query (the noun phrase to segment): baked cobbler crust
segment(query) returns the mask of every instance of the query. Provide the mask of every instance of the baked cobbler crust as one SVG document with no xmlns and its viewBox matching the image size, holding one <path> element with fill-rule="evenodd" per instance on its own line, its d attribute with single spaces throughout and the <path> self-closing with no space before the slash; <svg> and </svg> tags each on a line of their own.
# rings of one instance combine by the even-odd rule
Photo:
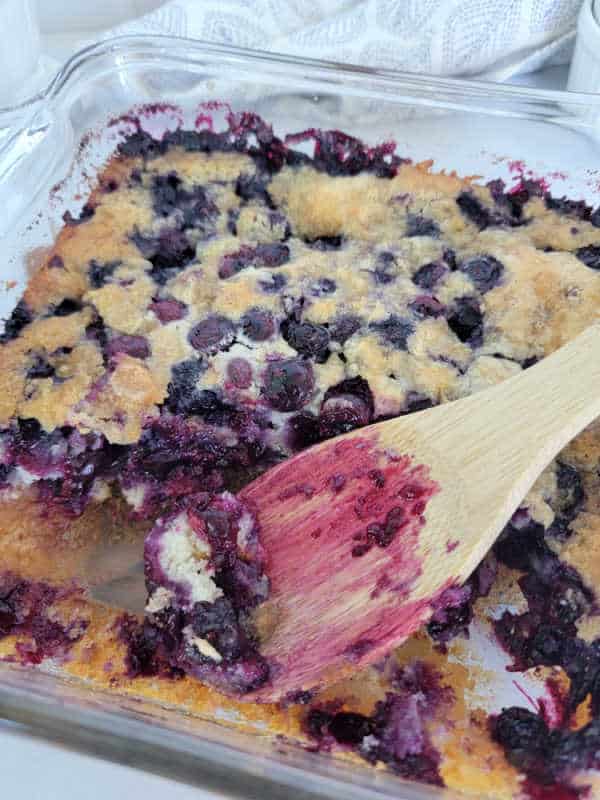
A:
<svg viewBox="0 0 600 800">
<path fill-rule="evenodd" d="M 539 183 L 525 182 L 509 192 L 499 180 L 485 185 L 400 159 L 389 146 L 370 149 L 339 132 L 308 132 L 283 142 L 254 115 L 232 115 L 228 132 L 176 131 L 157 141 L 141 130 L 121 143 L 77 219 L 68 214 L 55 244 L 7 322 L 0 349 L 0 529 L 3 551 L 0 597 L 0 654 L 27 663 L 57 663 L 69 675 L 203 715 L 227 708 L 248 728 L 266 724 L 270 731 L 407 777 L 500 798 L 551 786 L 566 792 L 593 779 L 600 734 L 600 636 L 594 591 L 600 573 L 598 483 L 599 425 L 590 426 L 543 474 L 482 566 L 429 625 L 383 664 L 322 692 L 290 698 L 284 707 L 250 706 L 204 686 L 243 693 L 267 678 L 244 614 L 269 592 L 257 537 L 248 514 L 228 492 L 302 447 L 382 418 L 411 412 L 478 392 L 518 373 L 574 337 L 597 318 L 600 305 L 600 214 L 581 202 L 552 198 Z M 559 722 L 538 710 L 512 707 L 489 719 L 475 697 L 479 669 L 469 663 L 463 647 L 473 616 L 499 639 L 520 671 L 548 670 L 560 699 Z M 100 542 L 144 550 L 148 599 L 145 619 L 117 612 L 91 600 L 85 589 L 108 578 L 114 568 L 94 563 Z M 294 149 L 297 140 L 315 139 L 312 158 Z"/>
</svg>

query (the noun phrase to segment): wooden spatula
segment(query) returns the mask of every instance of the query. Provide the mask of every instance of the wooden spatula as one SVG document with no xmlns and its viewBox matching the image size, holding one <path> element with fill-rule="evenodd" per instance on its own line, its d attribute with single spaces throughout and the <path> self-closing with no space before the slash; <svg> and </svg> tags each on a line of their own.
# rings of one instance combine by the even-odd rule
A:
<svg viewBox="0 0 600 800">
<path fill-rule="evenodd" d="M 573 437 L 600 414 L 600 325 L 593 325 L 572 342 L 522 374 L 484 392 L 430 410 L 379 423 L 318 445 L 275 467 L 243 489 L 240 496 L 256 510 L 266 553 L 271 596 L 257 613 L 262 652 L 273 665 L 271 683 L 243 699 L 267 701 L 290 697 L 381 659 L 429 619 L 434 610 L 451 601 L 453 589 L 463 583 L 480 562 L 542 470 Z"/>
</svg>

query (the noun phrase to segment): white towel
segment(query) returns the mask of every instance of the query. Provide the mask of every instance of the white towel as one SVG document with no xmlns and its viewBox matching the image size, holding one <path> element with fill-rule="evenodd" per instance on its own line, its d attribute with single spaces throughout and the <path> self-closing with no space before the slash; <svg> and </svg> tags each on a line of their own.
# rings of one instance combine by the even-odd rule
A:
<svg viewBox="0 0 600 800">
<path fill-rule="evenodd" d="M 172 0 L 151 13 L 117 27 L 103 36 L 138 32 L 171 34 L 290 54 L 440 75 L 477 75 L 496 80 L 504 80 L 514 75 L 535 70 L 546 64 L 567 63 L 570 59 L 581 0 L 212 0 Z"/>
</svg>

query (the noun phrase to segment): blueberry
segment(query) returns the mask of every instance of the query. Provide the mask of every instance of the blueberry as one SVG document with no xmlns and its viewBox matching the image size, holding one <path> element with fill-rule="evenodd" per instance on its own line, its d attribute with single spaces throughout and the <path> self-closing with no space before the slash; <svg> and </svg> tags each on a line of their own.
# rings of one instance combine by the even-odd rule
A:
<svg viewBox="0 0 600 800">
<path fill-rule="evenodd" d="M 313 163 L 315 168 L 334 176 L 355 175 L 365 170 L 372 172 L 379 177 L 386 178 L 391 178 L 396 175 L 400 160 L 398 156 L 390 155 L 390 149 L 385 145 L 380 147 L 368 148 L 363 142 L 340 131 L 334 130 L 326 131 L 310 131 L 310 137 L 315 139 L 315 145 Z"/>
<path fill-rule="evenodd" d="M 254 341 L 264 341 L 270 338 L 275 333 L 275 322 L 272 312 L 265 310 L 257 308 L 248 310 L 241 320 L 242 328 L 245 335 L 250 339 Z"/>
<path fill-rule="evenodd" d="M 458 298 L 455 302 L 454 308 L 447 320 L 449 327 L 461 341 L 467 343 L 473 347 L 477 347 L 483 342 L 483 314 L 476 299 L 468 296 Z"/>
<path fill-rule="evenodd" d="M 242 358 L 234 358 L 227 364 L 227 377 L 236 388 L 242 389 L 246 389 L 252 384 L 252 368 L 248 361 Z"/>
<path fill-rule="evenodd" d="M 482 255 L 473 257 L 462 263 L 460 268 L 471 280 L 479 291 L 484 293 L 497 286 L 500 281 L 505 268 L 502 263 L 494 257 L 489 255 Z"/>
<path fill-rule="evenodd" d="M 310 412 L 300 412 L 292 417 L 288 422 L 287 431 L 287 437 L 290 447 L 294 450 L 300 450 L 313 445 L 320 441 L 321 437 L 319 426 L 319 418 Z"/>
<path fill-rule="evenodd" d="M 162 154 L 166 151 L 166 143 L 154 139 L 151 135 L 144 131 L 138 131 L 131 135 L 123 142 L 118 145 L 118 150 L 120 154 L 129 157 L 136 157 L 140 156 L 145 159 L 155 157 Z"/>
<path fill-rule="evenodd" d="M 367 535 L 368 539 L 381 548 L 385 548 L 389 546 L 395 537 L 398 531 L 405 522 L 405 513 L 403 507 L 394 507 L 387 513 L 383 524 L 375 523 L 371 525 L 367 526 Z"/>
<path fill-rule="evenodd" d="M 221 400 L 217 393 L 206 389 L 198 390 L 196 383 L 199 377 L 206 369 L 206 364 L 202 361 L 190 359 L 175 365 L 171 370 L 172 379 L 168 387 L 167 406 L 173 413 L 200 417 L 216 425 L 223 425 L 230 421 L 232 408 Z M 177 460 L 185 457 L 196 458 L 193 450 L 188 447 L 188 454 L 169 451 L 167 458 Z M 198 458 L 199 462 L 214 455 L 216 451 L 212 444 L 205 443 L 204 455 Z M 168 434 L 176 437 L 175 445 L 181 449 L 182 443 L 178 441 L 177 430 L 175 429 Z M 184 431 L 184 439 L 189 432 Z"/>
<path fill-rule="evenodd" d="M 527 223 L 523 218 L 523 211 L 525 206 L 532 197 L 541 197 L 544 193 L 544 188 L 542 182 L 529 179 L 522 179 L 518 186 L 507 192 L 505 182 L 499 179 L 498 180 L 490 181 L 487 186 L 496 204 L 500 207 L 508 211 L 508 218 L 497 220 L 503 221 L 512 226 L 516 226 Z"/>
<path fill-rule="evenodd" d="M 527 369 L 533 366 L 537 363 L 538 363 L 539 359 L 537 356 L 530 356 L 526 358 L 521 362 L 521 365 L 523 369 Z"/>
<path fill-rule="evenodd" d="M 323 294 L 330 294 L 335 292 L 337 287 L 335 282 L 331 279 L 327 278 L 321 278 L 313 285 L 312 290 L 312 294 L 315 296 L 320 296 Z"/>
<path fill-rule="evenodd" d="M 336 319 L 330 326 L 329 333 L 331 340 L 335 341 L 343 345 L 350 337 L 360 329 L 362 322 L 358 316 L 346 315 Z"/>
<path fill-rule="evenodd" d="M 496 179 L 489 181 L 486 185 L 489 190 L 492 197 L 496 203 L 502 203 L 505 198 L 505 193 L 506 185 L 503 179 Z"/>
<path fill-rule="evenodd" d="M 319 438 L 330 438 L 368 424 L 372 420 L 374 409 L 374 398 L 367 381 L 360 376 L 345 380 L 326 390 L 321 408 L 318 422 Z"/>
<path fill-rule="evenodd" d="M 337 236 L 323 236 L 312 239 L 306 239 L 305 241 L 307 245 L 317 250 L 322 251 L 339 250 L 343 244 L 343 237 L 339 235 Z"/>
<path fill-rule="evenodd" d="M 226 350 L 233 342 L 235 338 L 235 326 L 230 320 L 223 316 L 219 315 L 214 315 L 203 320 L 194 326 L 188 336 L 190 343 L 194 349 L 208 353 L 213 354 L 220 350 Z"/>
<path fill-rule="evenodd" d="M 256 246 L 256 262 L 258 266 L 263 266 L 273 268 L 281 266 L 289 261 L 290 255 L 290 251 L 288 246 L 282 243 L 265 243 Z"/>
<path fill-rule="evenodd" d="M 564 196 L 560 198 L 554 198 L 548 193 L 545 198 L 545 204 L 547 208 L 556 211 L 557 213 L 575 217 L 582 220 L 590 219 L 591 215 L 591 208 L 583 200 L 577 201 L 572 200 Z"/>
<path fill-rule="evenodd" d="M 363 739 L 371 734 L 373 730 L 373 724 L 371 719 L 361 714 L 353 712 L 338 712 L 333 717 L 328 726 L 328 732 L 335 738 L 338 743 L 346 745 L 357 745 L 361 743 Z"/>
<path fill-rule="evenodd" d="M 98 289 L 104 286 L 109 278 L 112 276 L 116 268 L 120 265 L 121 261 L 112 261 L 104 263 L 100 263 L 95 260 L 89 261 L 88 271 L 89 283 L 93 289 Z"/>
<path fill-rule="evenodd" d="M 234 275 L 250 266 L 254 265 L 255 253 L 254 249 L 248 246 L 242 246 L 239 251 L 223 256 L 220 261 L 218 274 L 221 279 L 225 279 Z"/>
<path fill-rule="evenodd" d="M 266 293 L 275 293 L 281 290 L 285 286 L 287 282 L 287 277 L 283 274 L 274 274 L 269 281 L 260 281 L 259 284 L 260 288 Z"/>
<path fill-rule="evenodd" d="M 178 195 L 182 182 L 175 172 L 172 172 L 167 175 L 154 175 L 151 188 L 153 199 L 153 209 L 157 215 L 167 217 L 177 208 Z"/>
<path fill-rule="evenodd" d="M 266 180 L 258 175 L 250 175 L 243 173 L 236 179 L 235 191 L 236 195 L 245 201 L 257 200 L 270 208 L 274 207 L 273 202 L 266 188 Z"/>
<path fill-rule="evenodd" d="M 491 224 L 491 216 L 489 211 L 482 204 L 472 192 L 462 192 L 457 198 L 456 202 L 463 214 L 481 230 L 483 230 Z"/>
<path fill-rule="evenodd" d="M 132 235 L 131 239 L 141 252 L 142 256 L 151 262 L 152 268 L 149 273 L 158 285 L 164 285 L 195 259 L 195 248 L 191 246 L 184 232 L 170 228 L 165 228 L 156 236 L 145 236 L 137 232 Z"/>
<path fill-rule="evenodd" d="M 407 219 L 406 237 L 426 236 L 435 238 L 439 236 L 440 232 L 440 229 L 437 223 L 432 219 L 419 215 L 408 214 Z"/>
<path fill-rule="evenodd" d="M 263 381 L 262 394 L 270 405 L 277 410 L 285 412 L 299 410 L 309 401 L 314 389 L 314 377 L 312 368 L 309 362 L 299 358 L 292 358 L 283 360 L 270 362 L 265 371 Z"/>
<path fill-rule="evenodd" d="M 64 269 L 64 261 L 62 257 L 56 254 L 49 259 L 47 263 L 47 267 L 51 269 Z"/>
<path fill-rule="evenodd" d="M 67 226 L 77 226 L 93 217 L 95 213 L 95 208 L 87 202 L 82 208 L 79 215 L 75 217 L 67 210 L 63 215 L 63 220 Z"/>
<path fill-rule="evenodd" d="M 373 274 L 375 279 L 375 282 L 380 285 L 386 285 L 392 283 L 396 279 L 395 275 L 378 266 L 375 269 Z"/>
<path fill-rule="evenodd" d="M 189 191 L 183 187 L 183 182 L 174 171 L 166 175 L 158 175 L 154 177 L 151 187 L 154 211 L 158 216 L 167 217 L 176 211 L 182 212 L 182 227 L 203 227 L 205 235 L 213 231 L 212 222 L 218 214 L 218 208 L 208 197 L 202 186 L 195 186 Z"/>
<path fill-rule="evenodd" d="M 595 227 L 600 228 L 600 206 L 591 214 L 590 219 L 591 224 Z"/>
<path fill-rule="evenodd" d="M 35 356 L 34 361 L 27 371 L 26 375 L 27 379 L 39 379 L 52 377 L 55 372 L 54 366 L 48 362 L 46 358 L 38 355 L 39 356 Z"/>
<path fill-rule="evenodd" d="M 353 397 L 360 401 L 366 412 L 366 417 L 363 423 L 364 425 L 372 418 L 374 411 L 374 397 L 368 382 L 362 376 L 357 376 L 353 378 L 345 379 L 334 386 L 328 388 L 325 393 L 323 403 L 325 406 L 332 398 L 341 397 Z"/>
<path fill-rule="evenodd" d="M 396 279 L 396 274 L 391 270 L 397 264 L 393 253 L 385 251 L 378 254 L 377 261 L 373 275 L 377 284 L 386 285 L 392 282 Z"/>
<path fill-rule="evenodd" d="M 145 359 L 149 357 L 151 352 L 148 340 L 144 336 L 126 335 L 120 335 L 112 338 L 108 341 L 105 350 L 110 359 L 121 353 L 134 358 Z"/>
<path fill-rule="evenodd" d="M 544 526 L 530 519 L 525 526 L 517 528 L 511 523 L 508 524 L 497 541 L 494 550 L 499 561 L 514 569 L 527 570 L 533 560 L 539 561 L 550 553 L 544 539 Z"/>
<path fill-rule="evenodd" d="M 330 354 L 329 346 L 330 338 L 329 333 L 326 327 L 308 322 L 298 322 L 293 319 L 289 319 L 281 323 L 280 329 L 283 337 L 289 345 L 301 354 L 307 357 L 315 359 L 318 363 L 322 363 L 326 361 Z"/>
<path fill-rule="evenodd" d="M 380 322 L 373 322 L 369 324 L 369 328 L 376 331 L 383 339 L 402 351 L 407 349 L 407 341 L 414 331 L 414 327 L 411 322 L 395 315 L 390 315 L 387 319 Z"/>
<path fill-rule="evenodd" d="M 430 295 L 420 295 L 410 302 L 409 306 L 418 316 L 423 318 L 430 317 L 435 318 L 443 315 L 445 311 L 445 306 L 436 298 Z"/>
<path fill-rule="evenodd" d="M 60 317 L 67 316 L 73 313 L 80 311 L 82 307 L 82 303 L 78 300 L 70 298 L 65 298 L 54 308 L 53 315 Z"/>
<path fill-rule="evenodd" d="M 232 142 L 228 131 L 217 133 L 206 129 L 198 131 L 194 130 L 184 130 L 180 128 L 167 132 L 163 140 L 165 146 L 176 146 L 181 147 L 188 152 L 200 152 L 209 153 L 215 151 L 221 151 L 225 152 L 230 151 L 234 148 L 234 143 Z"/>
<path fill-rule="evenodd" d="M 595 270 L 600 270 L 600 246 L 596 245 L 590 245 L 579 248 L 575 252 L 576 257 L 587 266 Z"/>
<path fill-rule="evenodd" d="M 585 500 L 585 494 L 581 477 L 577 469 L 567 464 L 559 462 L 557 465 L 557 497 L 552 504 L 554 509 L 564 518 L 570 521 L 578 514 Z"/>
<path fill-rule="evenodd" d="M 244 636 L 238 623 L 236 615 L 230 600 L 225 597 L 218 597 L 214 603 L 199 602 L 194 605 L 192 612 L 192 627 L 195 634 L 202 638 L 208 639 L 216 648 L 223 658 L 230 660 L 238 658 L 241 654 L 242 647 L 244 643 Z"/>
<path fill-rule="evenodd" d="M 206 363 L 200 359 L 190 359 L 174 365 L 171 370 L 172 378 L 168 386 L 167 406 L 173 413 L 193 414 L 198 400 L 197 382 L 200 376 L 206 369 Z"/>
<path fill-rule="evenodd" d="M 538 665 L 553 666 L 561 664 L 564 648 L 564 644 L 568 637 L 560 627 L 554 624 L 541 624 L 535 631 L 528 644 L 528 656 L 532 663 Z"/>
<path fill-rule="evenodd" d="M 432 399 L 417 392 L 409 391 L 406 396 L 405 405 L 404 403 L 403 413 L 412 413 L 428 409 L 434 406 L 435 404 Z"/>
<path fill-rule="evenodd" d="M 99 349 L 100 349 L 103 353 L 107 343 L 107 337 L 106 328 L 101 317 L 98 317 L 86 327 L 85 336 L 88 341 L 95 342 Z"/>
<path fill-rule="evenodd" d="M 538 776 L 545 776 L 550 766 L 548 762 L 550 754 L 550 733 L 544 720 L 538 715 L 526 709 L 514 707 L 504 709 L 492 722 L 492 735 L 494 740 L 499 743 L 504 750 L 507 760 L 518 769 L 524 772 Z"/>
<path fill-rule="evenodd" d="M 289 247 L 282 243 L 267 243 L 258 245 L 254 248 L 244 245 L 237 252 L 222 256 L 219 267 L 219 278 L 226 279 L 248 267 L 264 267 L 275 268 L 281 266 L 289 261 L 290 254 Z"/>
<path fill-rule="evenodd" d="M 33 315 L 27 306 L 24 300 L 20 300 L 13 310 L 10 316 L 5 322 L 4 331 L 0 336 L 0 342 L 5 343 L 18 337 L 20 333 L 33 319 Z"/>
<path fill-rule="evenodd" d="M 158 318 L 162 324 L 164 324 L 181 319 L 187 315 L 187 304 L 173 298 L 160 298 L 152 301 L 149 307 Z"/>
<path fill-rule="evenodd" d="M 412 278 L 413 282 L 422 289 L 429 290 L 433 289 L 436 284 L 447 272 L 447 267 L 443 264 L 439 262 L 430 262 L 420 267 Z"/>
<path fill-rule="evenodd" d="M 100 185 L 100 190 L 104 193 L 111 193 L 116 191 L 119 187 L 119 182 L 113 178 L 108 180 L 101 180 Z"/>
<path fill-rule="evenodd" d="M 469 594 L 464 602 L 454 606 L 444 608 L 438 619 L 435 613 L 427 626 L 427 632 L 437 645 L 444 647 L 450 640 L 460 636 L 468 636 L 468 630 L 473 617 L 473 602 L 474 598 Z"/>
<path fill-rule="evenodd" d="M 458 267 L 455 250 L 448 248 L 444 250 L 442 256 L 443 261 L 445 262 L 451 271 L 455 271 Z"/>
<path fill-rule="evenodd" d="M 319 739 L 323 737 L 327 734 L 329 725 L 333 718 L 333 714 L 318 708 L 311 708 L 308 713 L 305 722 L 308 734 L 314 738 Z"/>
</svg>

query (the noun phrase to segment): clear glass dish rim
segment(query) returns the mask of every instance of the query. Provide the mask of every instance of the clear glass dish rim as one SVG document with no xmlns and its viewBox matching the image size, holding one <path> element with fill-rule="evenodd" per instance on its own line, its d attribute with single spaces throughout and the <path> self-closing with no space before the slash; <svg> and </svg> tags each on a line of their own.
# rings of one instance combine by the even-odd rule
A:
<svg viewBox="0 0 600 800">
<path fill-rule="evenodd" d="M 144 48 L 155 48 L 165 59 L 181 61 L 183 51 L 188 62 L 194 54 L 199 55 L 242 60 L 256 65 L 277 66 L 295 70 L 299 68 L 309 72 L 311 77 L 331 77 L 336 83 L 346 80 L 361 84 L 363 89 L 379 83 L 402 90 L 403 96 L 419 98 L 446 95 L 453 97 L 487 98 L 516 104 L 555 104 L 563 106 L 578 107 L 588 111 L 592 108 L 600 109 L 600 94 L 510 85 L 469 78 L 432 76 L 427 74 L 363 66 L 355 64 L 316 59 L 231 45 L 213 43 L 206 40 L 159 34 L 130 34 L 111 37 L 79 49 L 66 61 L 46 87 L 32 96 L 13 105 L 0 107 L 0 128 L 4 119 L 26 114 L 28 110 L 35 109 L 59 97 L 67 83 L 89 62 L 97 59 L 105 54 Z M 490 113 L 489 107 L 481 106 L 481 112 Z"/>
</svg>

